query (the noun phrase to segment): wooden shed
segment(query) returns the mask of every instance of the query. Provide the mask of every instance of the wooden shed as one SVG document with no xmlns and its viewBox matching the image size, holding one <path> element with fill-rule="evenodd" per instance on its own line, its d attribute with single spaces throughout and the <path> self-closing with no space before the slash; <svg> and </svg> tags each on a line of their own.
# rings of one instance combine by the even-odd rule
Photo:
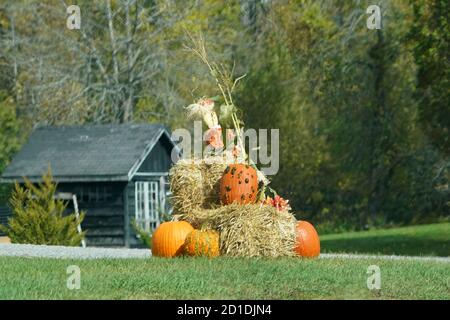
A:
<svg viewBox="0 0 450 320">
<path fill-rule="evenodd" d="M 87 212 L 82 226 L 83 230 L 87 230 L 87 246 L 118 247 L 137 247 L 141 244 L 130 223 L 134 220 L 146 230 L 151 231 L 159 225 L 162 212 L 171 213 L 170 205 L 167 200 L 168 188 L 167 175 L 172 162 L 171 157 L 172 149 L 176 148 L 165 126 L 152 124 L 115 124 L 109 125 L 60 126 L 40 127 L 33 132 L 27 142 L 2 174 L 2 182 L 21 182 L 24 176 L 37 183 L 50 164 L 54 179 L 58 184 L 58 192 L 66 194 L 75 194 L 80 210 Z"/>
</svg>

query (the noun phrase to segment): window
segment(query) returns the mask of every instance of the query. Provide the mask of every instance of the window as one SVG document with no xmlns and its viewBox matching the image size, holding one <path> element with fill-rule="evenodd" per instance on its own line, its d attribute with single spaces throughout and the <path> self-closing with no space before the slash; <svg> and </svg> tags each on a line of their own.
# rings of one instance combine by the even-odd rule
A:
<svg viewBox="0 0 450 320">
<path fill-rule="evenodd" d="M 159 182 L 151 181 L 149 182 L 136 182 L 135 187 L 135 215 L 136 223 L 147 232 L 153 232 L 160 223 L 159 212 L 160 208 L 159 193 Z"/>
<path fill-rule="evenodd" d="M 85 203 L 105 203 L 113 201 L 112 190 L 111 186 L 100 185 L 94 186 L 96 185 L 89 185 L 87 186 L 83 186 L 78 189 L 77 193 L 77 197 L 80 202 Z"/>
</svg>

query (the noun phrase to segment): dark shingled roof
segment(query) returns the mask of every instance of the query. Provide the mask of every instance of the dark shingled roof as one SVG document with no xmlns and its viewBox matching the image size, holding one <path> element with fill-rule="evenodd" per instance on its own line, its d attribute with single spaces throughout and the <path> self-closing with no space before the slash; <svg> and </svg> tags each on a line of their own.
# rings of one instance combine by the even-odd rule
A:
<svg viewBox="0 0 450 320">
<path fill-rule="evenodd" d="M 3 181 L 20 180 L 24 176 L 37 181 L 50 165 L 55 181 L 127 181 L 132 168 L 136 167 L 163 134 L 166 133 L 170 140 L 166 127 L 162 125 L 138 124 L 113 124 L 111 125 L 95 125 L 73 126 L 42 127 L 35 129 L 27 142 L 2 174 Z"/>
</svg>

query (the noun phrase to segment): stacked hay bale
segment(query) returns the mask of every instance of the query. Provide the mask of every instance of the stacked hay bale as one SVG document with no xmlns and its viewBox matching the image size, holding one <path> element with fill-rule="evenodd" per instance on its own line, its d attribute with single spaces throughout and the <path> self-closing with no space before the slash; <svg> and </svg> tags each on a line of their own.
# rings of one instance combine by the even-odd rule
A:
<svg viewBox="0 0 450 320">
<path fill-rule="evenodd" d="M 169 173 L 170 189 L 172 193 L 172 203 L 175 213 L 187 215 L 192 214 L 195 210 L 216 208 L 220 206 L 219 191 L 219 181 L 226 167 L 222 157 L 209 157 L 205 159 L 184 159 L 177 162 L 171 169 Z"/>
<path fill-rule="evenodd" d="M 295 226 L 296 220 L 290 212 L 280 211 L 271 206 L 258 204 L 249 204 L 243 205 L 234 203 L 226 206 L 221 205 L 219 195 L 219 186 L 221 177 L 227 165 L 221 157 L 211 157 L 204 159 L 181 160 L 173 166 L 169 174 L 170 180 L 170 186 L 173 196 L 174 215 L 177 219 L 189 222 L 196 228 L 204 228 L 216 230 L 220 233 L 220 246 L 221 254 L 237 257 L 242 256 L 248 257 L 265 256 L 270 257 L 293 256 L 296 236 Z"/>
</svg>

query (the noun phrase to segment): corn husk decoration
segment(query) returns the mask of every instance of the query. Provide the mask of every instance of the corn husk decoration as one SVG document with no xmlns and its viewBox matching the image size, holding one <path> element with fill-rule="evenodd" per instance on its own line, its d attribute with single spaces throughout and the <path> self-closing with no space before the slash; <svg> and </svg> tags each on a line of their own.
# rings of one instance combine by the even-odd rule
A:
<svg viewBox="0 0 450 320">
<path fill-rule="evenodd" d="M 220 149 L 224 147 L 222 136 L 222 129 L 219 122 L 216 112 L 214 110 L 214 101 L 209 98 L 202 98 L 195 103 L 190 105 L 186 108 L 188 113 L 188 117 L 192 119 L 201 119 L 207 125 L 208 129 L 205 134 L 205 139 L 209 145 L 216 149 Z"/>
<path fill-rule="evenodd" d="M 187 33 L 194 47 L 184 46 L 202 61 L 207 67 L 211 75 L 215 80 L 217 87 L 221 94 L 222 103 L 219 108 L 219 120 L 214 109 L 214 100 L 210 98 L 203 98 L 192 104 L 187 107 L 189 118 L 201 118 L 208 127 L 205 138 L 209 145 L 218 150 L 224 147 L 222 139 L 222 128 L 220 124 L 226 128 L 233 128 L 235 131 L 227 129 L 226 133 L 227 139 L 227 145 L 224 151 L 224 155 L 228 162 L 241 163 L 247 163 L 256 169 L 258 176 L 258 180 L 263 186 L 263 194 L 267 186 L 270 182 L 263 172 L 258 169 L 255 163 L 250 159 L 246 153 L 244 142 L 241 134 L 241 128 L 244 124 L 238 116 L 238 109 L 234 103 L 233 98 L 233 93 L 238 82 L 246 76 L 245 74 L 235 78 L 233 76 L 234 67 L 230 70 L 223 65 L 210 61 L 207 51 L 207 47 L 203 37 L 200 33 L 197 37 Z M 236 138 L 237 144 L 233 144 Z"/>
</svg>

